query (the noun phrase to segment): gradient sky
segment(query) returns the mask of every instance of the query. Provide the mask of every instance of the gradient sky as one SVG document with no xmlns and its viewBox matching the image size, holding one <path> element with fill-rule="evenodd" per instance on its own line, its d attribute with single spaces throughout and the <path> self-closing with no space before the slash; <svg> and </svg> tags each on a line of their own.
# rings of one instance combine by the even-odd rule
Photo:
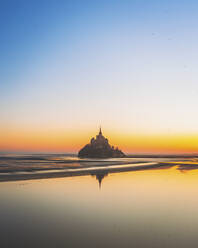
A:
<svg viewBox="0 0 198 248">
<path fill-rule="evenodd" d="M 0 151 L 16 151 L 75 152 L 98 132 L 98 126 L 102 125 L 104 132 L 112 144 L 121 147 L 125 152 L 160 153 L 198 152 L 198 117 L 197 113 L 198 99 L 198 55 L 198 2 L 194 0 L 168 0 L 164 1 L 150 0 L 121 0 L 87 1 L 13 0 L 1 0 L 0 5 Z"/>
</svg>

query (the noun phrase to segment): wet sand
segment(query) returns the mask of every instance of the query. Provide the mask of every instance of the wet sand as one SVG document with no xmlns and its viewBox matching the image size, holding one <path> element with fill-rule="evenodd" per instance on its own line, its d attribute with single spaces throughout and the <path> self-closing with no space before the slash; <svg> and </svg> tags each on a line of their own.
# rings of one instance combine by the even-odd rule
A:
<svg viewBox="0 0 198 248">
<path fill-rule="evenodd" d="M 169 247 L 196 248 L 198 240 L 197 236 L 198 218 L 198 201 L 196 197 L 198 186 L 198 162 L 196 158 L 161 159 L 135 159 L 96 161 L 91 160 L 81 161 L 75 158 L 61 157 L 24 157 L 19 158 L 13 157 L 7 160 L 2 158 L 0 162 L 2 170 L 10 169 L 14 171 L 7 173 L 0 172 L 0 197 L 1 201 L 0 208 L 0 217 L 1 221 L 0 236 L 3 247 L 115 247 L 156 247 L 165 248 Z"/>
<path fill-rule="evenodd" d="M 26 180 L 40 179 L 55 178 L 70 177 L 91 175 L 115 173 L 123 172 L 160 169 L 164 169 L 176 166 L 181 171 L 198 169 L 198 161 L 196 157 L 182 156 L 179 158 L 178 156 L 166 158 L 159 157 L 145 158 L 144 156 L 139 158 L 133 158 L 129 157 L 124 159 L 108 159 L 104 160 L 98 159 L 85 159 L 81 160 L 74 156 L 70 157 L 65 155 L 24 155 L 18 156 L 10 155 L 12 156 L 5 155 L 7 156 L 0 156 L 0 182 Z"/>
<path fill-rule="evenodd" d="M 137 166 L 131 165 L 125 166 L 127 165 L 119 165 L 115 166 L 111 165 L 105 167 L 99 168 L 101 167 L 95 168 L 97 167 L 74 169 L 65 169 L 67 170 L 62 169 L 53 171 L 54 170 L 36 171 L 32 173 L 30 172 L 23 172 L 1 173 L 0 176 L 0 182 L 7 181 L 30 180 L 35 179 L 59 178 L 64 177 L 69 177 L 82 176 L 91 175 L 99 173 L 115 173 L 122 172 L 135 171 L 144 170 L 155 169 L 164 167 L 167 168 L 168 164 L 162 163 L 163 164 L 151 163 L 144 163 L 144 166 L 141 162 L 141 164 Z"/>
</svg>

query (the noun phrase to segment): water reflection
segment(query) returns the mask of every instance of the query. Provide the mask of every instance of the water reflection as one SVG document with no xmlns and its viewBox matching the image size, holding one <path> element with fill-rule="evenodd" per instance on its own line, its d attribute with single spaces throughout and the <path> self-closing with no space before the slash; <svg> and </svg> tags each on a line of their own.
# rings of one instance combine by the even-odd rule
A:
<svg viewBox="0 0 198 248">
<path fill-rule="evenodd" d="M 91 173 L 92 176 L 95 176 L 99 184 L 99 188 L 101 189 L 102 180 L 109 175 L 107 174 L 109 173 L 102 171 L 101 172 L 95 173 Z"/>
<path fill-rule="evenodd" d="M 197 247 L 198 209 L 198 200 L 195 196 L 198 191 L 198 171 L 189 169 L 187 173 L 181 173 L 178 164 L 173 165 L 154 166 L 135 168 L 130 171 L 111 171 L 105 170 L 90 172 L 85 175 L 39 180 L 34 180 L 23 182 L 10 182 L 0 183 L 0 235 L 2 247 L 69 247 L 99 247 L 123 247 L 154 248 Z M 98 185 L 102 186 L 102 190 L 98 190 Z M 11 239 L 7 238 L 8 232 Z"/>
</svg>

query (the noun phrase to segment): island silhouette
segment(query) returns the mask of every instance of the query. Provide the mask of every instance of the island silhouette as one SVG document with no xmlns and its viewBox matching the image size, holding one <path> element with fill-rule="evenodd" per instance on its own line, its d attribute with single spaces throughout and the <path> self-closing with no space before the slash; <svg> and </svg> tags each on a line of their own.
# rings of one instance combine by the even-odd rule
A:
<svg viewBox="0 0 198 248">
<path fill-rule="evenodd" d="M 114 148 L 116 147 L 110 145 L 107 138 L 104 137 L 102 133 L 101 126 L 98 134 L 95 139 L 94 136 L 90 141 L 90 143 L 85 145 L 79 152 L 78 155 L 78 157 L 83 158 L 120 158 L 125 157 L 125 155 L 122 151 L 118 149 L 118 147 Z"/>
</svg>

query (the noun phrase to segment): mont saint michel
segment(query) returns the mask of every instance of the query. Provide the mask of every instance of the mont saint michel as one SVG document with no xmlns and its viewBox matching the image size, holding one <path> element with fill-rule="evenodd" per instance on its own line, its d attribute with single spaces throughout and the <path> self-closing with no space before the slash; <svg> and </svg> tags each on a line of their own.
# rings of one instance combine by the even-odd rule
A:
<svg viewBox="0 0 198 248">
<path fill-rule="evenodd" d="M 86 145 L 79 151 L 78 155 L 79 157 L 96 158 L 118 158 L 125 157 L 125 155 L 122 151 L 118 149 L 118 147 L 115 148 L 109 144 L 108 139 L 103 136 L 102 131 L 100 126 L 99 134 L 98 134 L 95 139 L 94 136 L 90 141 L 90 143 Z"/>
</svg>

